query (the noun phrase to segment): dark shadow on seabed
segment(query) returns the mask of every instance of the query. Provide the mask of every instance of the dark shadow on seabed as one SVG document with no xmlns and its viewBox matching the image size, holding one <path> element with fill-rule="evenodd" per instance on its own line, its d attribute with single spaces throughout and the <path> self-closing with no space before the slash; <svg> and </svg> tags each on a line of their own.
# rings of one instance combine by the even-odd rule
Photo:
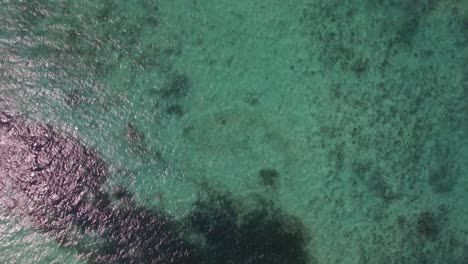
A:
<svg viewBox="0 0 468 264">
<path fill-rule="evenodd" d="M 310 238 L 307 230 L 298 219 L 283 212 L 271 202 L 257 199 L 257 209 L 247 209 L 229 194 L 206 188 L 193 206 L 192 211 L 183 219 L 175 220 L 163 211 L 137 206 L 132 199 L 132 194 L 120 186 L 118 191 L 109 194 L 103 190 L 103 184 L 106 180 L 106 165 L 97 153 L 82 146 L 77 140 L 65 137 L 48 125 L 31 123 L 1 112 L 0 114 L 0 207 L 16 215 L 28 218 L 38 230 L 52 235 L 61 246 L 76 248 L 89 263 L 261 263 L 309 263 L 314 262 L 305 250 Z"/>
</svg>

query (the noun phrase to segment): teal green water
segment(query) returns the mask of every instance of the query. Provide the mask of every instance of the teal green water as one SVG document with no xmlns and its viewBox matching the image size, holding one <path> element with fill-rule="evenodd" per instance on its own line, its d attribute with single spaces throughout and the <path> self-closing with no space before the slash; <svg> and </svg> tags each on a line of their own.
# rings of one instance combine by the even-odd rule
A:
<svg viewBox="0 0 468 264">
<path fill-rule="evenodd" d="M 463 0 L 377 1 L 300 0 L 296 1 L 191 1 L 129 0 L 125 1 L 1 0 L 0 5 L 0 110 L 20 114 L 29 119 L 53 124 L 65 133 L 82 139 L 88 146 L 97 150 L 108 164 L 111 177 L 107 184 L 127 186 L 141 205 L 164 209 L 177 219 L 187 214 L 204 184 L 233 195 L 248 206 L 253 196 L 270 200 L 290 214 L 300 218 L 312 239 L 306 248 L 315 263 L 467 263 L 468 253 L 468 2 Z M 0 214 L 0 263 L 87 263 L 74 249 L 62 248 L 46 234 L 33 230 L 26 221 Z M 274 177 L 260 172 L 266 169 L 275 169 Z"/>
</svg>

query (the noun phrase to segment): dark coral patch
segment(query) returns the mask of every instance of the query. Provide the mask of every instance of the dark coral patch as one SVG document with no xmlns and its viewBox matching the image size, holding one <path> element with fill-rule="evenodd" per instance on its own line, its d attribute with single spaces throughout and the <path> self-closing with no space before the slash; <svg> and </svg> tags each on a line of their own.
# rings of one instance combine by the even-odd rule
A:
<svg viewBox="0 0 468 264">
<path fill-rule="evenodd" d="M 265 186 L 276 186 L 277 182 L 279 178 L 279 173 L 277 170 L 270 168 L 264 168 L 259 171 L 258 174 L 262 182 Z"/>
<path fill-rule="evenodd" d="M 89 263 L 148 263 L 203 264 L 226 263 L 238 264 L 251 263 L 310 263 L 305 248 L 309 240 L 308 232 L 298 219 L 283 212 L 271 202 L 257 201 L 255 208 L 247 207 L 230 194 L 204 190 L 207 195 L 198 199 L 188 216 L 178 220 L 171 217 L 166 212 L 139 206 L 131 199 L 132 195 L 125 187 L 117 186 L 111 190 L 110 194 L 105 192 L 102 186 L 106 178 L 106 166 L 96 153 L 82 146 L 77 140 L 65 137 L 48 126 L 21 121 L 0 112 L 0 186 L 10 186 L 10 192 L 7 196 L 0 192 L 0 206 L 9 211 L 28 218 L 37 230 L 50 233 L 63 246 L 73 247 L 87 259 Z M 277 177 L 274 170 L 264 170 L 267 177 L 273 178 Z"/>
<path fill-rule="evenodd" d="M 142 144 L 144 141 L 144 134 L 140 132 L 136 126 L 133 123 L 129 122 L 128 122 L 126 127 L 125 136 L 129 144 Z"/>
<path fill-rule="evenodd" d="M 365 58 L 359 58 L 352 62 L 351 66 L 350 67 L 351 69 L 355 74 L 360 76 L 361 75 L 365 74 L 369 69 L 370 68 L 369 61 L 368 59 L 364 57 Z"/>
<path fill-rule="evenodd" d="M 305 228 L 298 219 L 284 213 L 271 202 L 261 200 L 257 201 L 259 206 L 252 210 L 245 209 L 242 204 L 232 199 L 226 194 L 212 192 L 207 199 L 198 199 L 194 209 L 188 217 L 189 224 L 195 232 L 200 234 L 204 240 L 203 252 L 208 256 L 209 263 L 293 263 L 297 264 L 309 263 L 310 259 L 304 248 L 309 243 L 309 236 Z"/>
<path fill-rule="evenodd" d="M 177 73 L 176 73 L 171 76 L 164 89 L 162 92 L 163 97 L 168 98 L 179 98 L 187 95 L 190 90 L 191 86 L 191 82 L 187 76 L 183 74 Z"/>
<path fill-rule="evenodd" d="M 112 191 L 112 196 L 118 200 L 123 199 L 131 199 L 133 196 L 133 194 L 129 192 L 129 190 L 123 186 L 116 186 Z"/>
<path fill-rule="evenodd" d="M 181 117 L 182 116 L 186 113 L 185 112 L 183 108 L 180 104 L 172 104 L 174 105 L 170 105 L 166 110 L 166 113 L 170 115 L 173 115 Z"/>
<path fill-rule="evenodd" d="M 438 235 L 441 231 L 441 228 L 438 222 L 436 217 L 433 213 L 425 211 L 419 214 L 416 220 L 416 229 L 419 234 L 424 237 L 432 240 L 436 239 Z"/>
</svg>

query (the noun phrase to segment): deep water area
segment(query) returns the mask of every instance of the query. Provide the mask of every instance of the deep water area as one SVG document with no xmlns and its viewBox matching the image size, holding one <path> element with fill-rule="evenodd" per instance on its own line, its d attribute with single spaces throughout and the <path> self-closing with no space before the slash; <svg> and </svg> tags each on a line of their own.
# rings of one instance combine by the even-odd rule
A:
<svg viewBox="0 0 468 264">
<path fill-rule="evenodd" d="M 215 0 L 0 0 L 0 263 L 67 263 L 300 264 L 362 264 L 399 263 L 468 264 L 468 1 L 464 0 L 355 0 L 241 1 Z"/>
</svg>

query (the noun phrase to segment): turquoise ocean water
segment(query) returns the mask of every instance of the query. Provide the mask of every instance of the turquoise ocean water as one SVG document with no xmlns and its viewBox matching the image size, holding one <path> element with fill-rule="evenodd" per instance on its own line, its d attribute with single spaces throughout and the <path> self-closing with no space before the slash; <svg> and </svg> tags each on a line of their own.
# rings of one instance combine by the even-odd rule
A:
<svg viewBox="0 0 468 264">
<path fill-rule="evenodd" d="M 464 0 L 358 0 L 354 1 L 326 0 L 263 1 L 164 0 L 0 0 L 0 110 L 33 123 L 49 124 L 66 137 L 75 138 L 88 148 L 95 150 L 106 163 L 108 178 L 103 188 L 109 193 L 118 186 L 130 194 L 134 206 L 159 210 L 176 220 L 185 219 L 203 195 L 214 192 L 233 201 L 235 210 L 211 218 L 214 226 L 226 216 L 238 227 L 249 221 L 252 212 L 269 208 L 295 223 L 293 232 L 301 240 L 297 247 L 286 252 L 306 252 L 307 257 L 287 260 L 279 258 L 278 263 L 438 263 L 459 264 L 468 263 L 468 1 Z M 94 242 L 84 246 L 61 242 L 51 233 L 0 207 L 0 263 L 102 263 L 85 253 L 93 250 Z M 263 227 L 276 214 L 268 214 L 257 223 L 262 229 L 239 229 L 267 241 L 274 232 Z M 276 263 L 245 253 L 240 245 L 233 254 L 244 256 L 221 263 Z M 263 249 L 269 254 L 286 251 L 267 244 Z"/>
</svg>

